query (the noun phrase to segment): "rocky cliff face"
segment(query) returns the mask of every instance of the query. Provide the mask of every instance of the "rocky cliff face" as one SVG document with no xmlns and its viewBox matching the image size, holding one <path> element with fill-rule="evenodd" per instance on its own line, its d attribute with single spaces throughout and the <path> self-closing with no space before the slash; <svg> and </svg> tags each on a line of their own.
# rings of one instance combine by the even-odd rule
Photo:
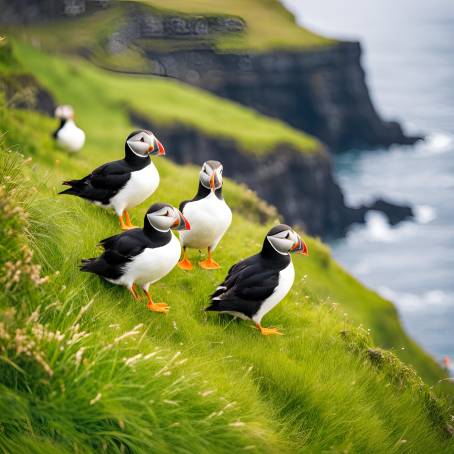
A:
<svg viewBox="0 0 454 454">
<path fill-rule="evenodd" d="M 106 7 L 114 3 L 114 0 L 13 0 L 0 0 L 0 23 L 6 25 L 16 25 L 33 24 L 41 22 L 46 22 L 65 17 L 71 17 L 83 15 Z"/>
<path fill-rule="evenodd" d="M 318 153 L 304 154 L 285 145 L 278 146 L 271 152 L 265 155 L 256 156 L 248 152 L 243 152 L 236 142 L 203 134 L 195 129 L 181 124 L 175 124 L 169 127 L 154 124 L 148 119 L 135 112 L 130 113 L 132 122 L 138 126 L 153 130 L 159 130 L 159 136 L 171 152 L 168 157 L 180 164 L 192 163 L 198 165 L 209 159 L 216 159 L 223 162 L 227 176 L 245 184 L 257 192 L 264 200 L 277 207 L 280 213 L 288 223 L 301 225 L 309 234 L 336 237 L 343 236 L 352 223 L 364 223 L 366 212 L 371 208 L 384 212 L 393 223 L 413 216 L 410 207 L 400 207 L 386 202 L 376 203 L 372 206 L 350 207 L 346 206 L 343 195 L 332 174 L 331 161 L 328 153 L 322 150 Z"/>
<path fill-rule="evenodd" d="M 331 47 L 310 51 L 275 51 L 267 53 L 219 53 L 211 49 L 194 49 L 166 52 L 150 49 L 145 53 L 153 63 L 152 73 L 176 78 L 249 106 L 264 114 L 282 119 L 293 126 L 315 135 L 336 151 L 353 147 L 388 146 L 394 143 L 413 143 L 414 139 L 405 136 L 398 123 L 382 121 L 371 102 L 360 63 L 360 43 L 344 42 Z"/>
<path fill-rule="evenodd" d="M 121 50 L 132 44 L 141 47 L 149 62 L 149 73 L 176 78 L 188 83 L 249 106 L 264 114 L 282 119 L 296 128 L 301 129 L 318 137 L 335 151 L 355 147 L 388 146 L 394 143 L 412 144 L 418 138 L 405 136 L 399 124 L 382 120 L 377 113 L 371 101 L 360 60 L 361 56 L 360 44 L 356 42 L 341 42 L 334 45 L 310 50 L 286 50 L 262 52 L 221 52 L 216 49 L 216 41 L 220 35 L 242 34 L 247 30 L 247 25 L 239 18 L 224 16 L 216 18 L 185 15 L 178 16 L 136 5 L 128 7 L 123 22 L 107 44 L 108 51 Z"/>
<path fill-rule="evenodd" d="M 136 113 L 131 112 L 131 119 L 134 124 L 152 130 L 159 130 L 159 137 L 170 151 L 168 157 L 181 164 L 200 164 L 209 159 L 219 159 L 224 165 L 226 175 L 245 184 L 258 193 L 263 199 L 277 207 L 280 213 L 288 222 L 301 225 L 310 233 L 319 235 L 328 232 L 343 234 L 348 223 L 344 216 L 345 206 L 341 192 L 337 184 L 333 181 L 329 156 L 325 153 L 304 154 L 286 146 L 278 147 L 265 156 L 255 156 L 250 153 L 242 152 L 236 142 L 203 134 L 188 126 L 179 124 L 168 127 L 158 126 Z"/>
<path fill-rule="evenodd" d="M 15 58 L 11 44 L 3 41 L 0 45 L 0 66 L 8 67 L 10 69 L 6 72 L 0 70 L 0 107 L 5 101 L 9 108 L 21 108 L 34 109 L 46 114 L 53 115 L 55 108 L 55 104 L 53 98 L 49 92 L 39 84 L 39 82 L 30 74 L 24 71 Z"/>
</svg>

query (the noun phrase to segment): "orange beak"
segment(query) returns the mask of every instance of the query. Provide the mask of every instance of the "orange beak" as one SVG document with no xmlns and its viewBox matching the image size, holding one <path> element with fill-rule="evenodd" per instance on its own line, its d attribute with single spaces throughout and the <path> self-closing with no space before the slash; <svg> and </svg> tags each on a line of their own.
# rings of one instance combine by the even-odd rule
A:
<svg viewBox="0 0 454 454">
<path fill-rule="evenodd" d="M 215 191 L 215 172 L 213 172 L 210 179 L 210 187 L 212 191 Z"/>
<path fill-rule="evenodd" d="M 301 254 L 307 256 L 308 254 L 308 250 L 307 246 L 303 240 L 299 237 L 298 238 L 298 239 L 294 244 L 291 249 L 290 252 L 293 252 Z"/>
<path fill-rule="evenodd" d="M 189 230 L 191 229 L 190 224 L 187 218 L 183 215 L 181 215 L 182 219 L 184 224 L 185 230 Z"/>
<path fill-rule="evenodd" d="M 156 139 L 157 144 L 158 148 L 158 155 L 161 156 L 165 155 L 166 154 L 165 149 L 161 142 L 160 141 Z"/>
<path fill-rule="evenodd" d="M 157 154 L 158 156 L 162 156 L 166 154 L 165 149 L 161 142 L 157 139 L 155 138 L 153 143 L 150 145 L 149 150 L 148 149 L 149 154 Z M 157 147 L 157 152 L 155 152 L 155 148 Z"/>
<path fill-rule="evenodd" d="M 175 230 L 190 230 L 190 224 L 187 218 L 178 210 L 179 217 L 172 226 L 171 228 Z"/>
</svg>

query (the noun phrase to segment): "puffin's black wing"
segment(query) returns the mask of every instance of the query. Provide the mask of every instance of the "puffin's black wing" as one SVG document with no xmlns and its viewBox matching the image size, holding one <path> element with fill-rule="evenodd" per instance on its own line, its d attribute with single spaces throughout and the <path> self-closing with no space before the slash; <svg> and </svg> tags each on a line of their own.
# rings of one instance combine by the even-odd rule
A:
<svg viewBox="0 0 454 454">
<path fill-rule="evenodd" d="M 121 160 L 105 164 L 99 167 L 87 176 L 79 180 L 69 180 L 62 183 L 71 187 L 59 194 L 66 194 L 75 195 L 79 197 L 94 201 L 98 201 L 107 205 L 110 199 L 118 193 L 125 185 L 130 178 L 132 170 L 125 160 Z"/>
<path fill-rule="evenodd" d="M 256 255 L 240 262 L 235 265 L 230 269 L 226 278 L 218 287 L 211 297 L 212 303 L 206 310 L 209 311 L 225 311 L 242 313 L 251 318 L 259 309 L 262 302 L 272 295 L 279 282 L 279 270 L 267 266 L 266 262 L 260 255 Z"/>
<path fill-rule="evenodd" d="M 58 133 L 63 127 L 66 121 L 66 120 L 61 119 L 60 122 L 59 126 L 56 129 L 52 134 L 52 136 L 55 140 L 57 138 L 58 134 Z"/>
<path fill-rule="evenodd" d="M 138 228 L 113 236 L 101 241 L 100 244 L 104 249 L 103 255 L 109 260 L 116 261 L 128 261 L 142 252 L 146 247 L 150 246 L 144 237 L 142 229 Z"/>
<path fill-rule="evenodd" d="M 107 278 L 114 279 L 119 278 L 122 274 L 124 266 L 143 251 L 149 245 L 143 233 L 142 229 L 134 229 L 102 240 L 100 244 L 104 249 L 103 254 L 96 258 L 82 260 L 81 271 L 91 272 Z"/>
</svg>

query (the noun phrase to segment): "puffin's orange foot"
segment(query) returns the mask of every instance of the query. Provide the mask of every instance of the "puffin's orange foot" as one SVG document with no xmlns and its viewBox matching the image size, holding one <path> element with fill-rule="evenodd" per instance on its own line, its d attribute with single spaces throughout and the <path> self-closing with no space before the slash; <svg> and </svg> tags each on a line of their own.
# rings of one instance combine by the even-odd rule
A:
<svg viewBox="0 0 454 454">
<path fill-rule="evenodd" d="M 178 263 L 178 267 L 183 270 L 186 270 L 191 271 L 193 268 L 193 266 L 189 259 L 186 256 L 184 259 L 179 262 Z"/>
<path fill-rule="evenodd" d="M 140 298 L 136 291 L 135 285 L 133 284 L 131 288 L 128 289 L 130 292 L 132 296 L 135 301 L 138 301 Z"/>
<path fill-rule="evenodd" d="M 148 302 L 147 307 L 150 311 L 161 313 L 165 313 L 164 314 L 168 313 L 169 309 L 169 307 L 167 304 L 163 303 L 149 303 Z"/>
<path fill-rule="evenodd" d="M 200 262 L 199 261 L 199 266 L 204 269 L 210 270 L 219 269 L 221 268 L 221 266 L 211 258 L 209 258 Z"/>
<path fill-rule="evenodd" d="M 284 335 L 276 328 L 267 328 L 263 327 L 260 325 L 256 325 L 257 329 L 261 332 L 261 334 L 265 336 L 274 335 Z"/>
<path fill-rule="evenodd" d="M 132 229 L 137 227 L 132 224 L 129 214 L 127 210 L 124 210 L 125 221 L 125 225 L 127 228 L 126 230 Z"/>
</svg>

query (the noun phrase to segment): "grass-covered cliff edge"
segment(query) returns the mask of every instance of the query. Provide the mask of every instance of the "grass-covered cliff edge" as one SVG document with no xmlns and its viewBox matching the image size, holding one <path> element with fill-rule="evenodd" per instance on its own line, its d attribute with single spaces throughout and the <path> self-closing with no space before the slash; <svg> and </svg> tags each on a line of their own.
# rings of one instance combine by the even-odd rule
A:
<svg viewBox="0 0 454 454">
<path fill-rule="evenodd" d="M 261 337 L 249 325 L 202 313 L 208 296 L 232 263 L 258 250 L 267 229 L 275 222 L 276 213 L 249 191 L 227 179 L 224 194 L 234 213 L 234 222 L 216 254 L 224 269 L 213 274 L 199 270 L 187 274 L 177 269 L 153 287 L 153 296 L 172 305 L 168 317 L 147 312 L 146 303 L 133 303 L 127 291 L 78 272 L 79 259 L 96 255 L 98 241 L 118 231 L 115 217 L 76 199 L 56 195 L 64 178 L 82 176 L 98 164 L 121 156 L 124 138 L 132 128 L 128 104 L 117 97 L 126 83 L 121 79 L 109 90 L 96 90 L 88 84 L 78 84 L 80 73 L 77 64 L 70 65 L 71 77 L 66 83 L 57 77 L 67 63 L 32 58 L 33 53 L 22 45 L 17 52 L 21 65 L 10 58 L 0 61 L 0 74 L 14 78 L 15 71 L 31 72 L 59 102 L 72 103 L 89 140 L 81 155 L 69 156 L 56 148 L 50 137 L 56 121 L 35 111 L 14 109 L 14 105 L 29 94 L 18 91 L 16 99 L 0 102 L 1 149 L 0 154 L 0 278 L 3 290 L 0 297 L 0 447 L 4 452 L 242 452 L 452 452 L 450 387 L 443 388 L 443 371 L 404 334 L 393 305 L 362 286 L 335 263 L 325 245 L 309 237 L 310 257 L 295 258 L 296 280 L 290 295 L 265 319 L 267 325 L 281 327 L 286 336 L 270 339 Z M 162 184 L 152 199 L 176 204 L 195 193 L 198 168 L 177 166 L 165 158 L 155 158 Z M 133 210 L 134 220 L 139 223 L 147 204 Z M 425 378 L 424 384 L 412 367 Z M 244 124 L 254 130 L 254 122 Z"/>
<path fill-rule="evenodd" d="M 361 43 L 332 40 L 317 34 L 297 24 L 293 15 L 277 0 L 221 0 L 214 2 L 203 0 L 111 0 L 102 2 L 46 0 L 0 0 L 0 22 L 7 31 L 50 51 L 81 55 L 100 66 L 128 73 L 152 74 L 178 79 L 253 108 L 264 114 L 281 119 L 296 128 L 313 134 L 329 146 L 333 152 L 349 148 L 389 146 L 394 143 L 414 143 L 418 138 L 405 135 L 398 122 L 382 120 L 372 103 L 361 64 Z M 84 7 L 66 6 L 76 4 Z"/>
</svg>

